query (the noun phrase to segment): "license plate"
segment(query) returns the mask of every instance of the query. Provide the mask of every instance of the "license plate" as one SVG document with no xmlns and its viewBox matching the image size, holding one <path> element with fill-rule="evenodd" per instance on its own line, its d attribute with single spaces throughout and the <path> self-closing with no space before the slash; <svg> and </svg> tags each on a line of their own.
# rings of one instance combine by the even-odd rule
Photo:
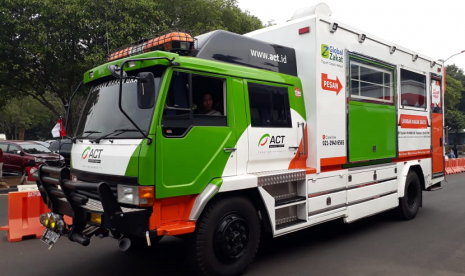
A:
<svg viewBox="0 0 465 276">
<path fill-rule="evenodd" d="M 57 242 L 60 237 L 60 234 L 57 233 L 47 228 L 46 228 L 42 235 L 41 240 L 42 241 L 49 246 L 50 246 L 50 248 Z"/>
</svg>

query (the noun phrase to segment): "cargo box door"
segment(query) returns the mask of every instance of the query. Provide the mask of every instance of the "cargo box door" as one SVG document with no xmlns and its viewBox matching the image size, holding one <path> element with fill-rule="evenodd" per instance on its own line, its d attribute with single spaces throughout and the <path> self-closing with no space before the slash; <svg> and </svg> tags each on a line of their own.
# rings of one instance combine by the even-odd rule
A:
<svg viewBox="0 0 465 276">
<path fill-rule="evenodd" d="M 355 56 L 349 55 L 349 66 L 350 92 L 348 103 L 348 152 L 349 162 L 354 162 L 375 160 L 391 158 L 395 158 L 397 153 L 396 115 L 395 96 L 395 72 L 394 67 L 363 58 L 359 58 Z"/>
<path fill-rule="evenodd" d="M 442 87 L 442 79 L 440 76 L 431 74 L 431 86 L 432 110 L 431 114 L 432 134 L 432 149 L 433 147 L 432 164 L 433 178 L 438 177 L 442 177 L 444 174 L 444 159 L 443 136 L 443 129 L 444 131 L 443 122 L 443 105 L 442 98 L 443 94 Z"/>
</svg>

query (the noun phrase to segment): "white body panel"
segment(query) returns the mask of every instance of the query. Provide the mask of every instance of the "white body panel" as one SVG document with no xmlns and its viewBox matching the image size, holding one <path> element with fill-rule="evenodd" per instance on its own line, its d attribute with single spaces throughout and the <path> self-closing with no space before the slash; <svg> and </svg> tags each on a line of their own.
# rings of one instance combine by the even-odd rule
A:
<svg viewBox="0 0 465 276">
<path fill-rule="evenodd" d="M 115 175 L 124 176 L 128 166 L 130 159 L 134 152 L 139 146 L 142 140 L 143 139 L 114 139 L 112 144 L 108 139 L 102 139 L 99 144 L 89 142 L 89 140 L 83 140 L 83 142 L 77 140 L 76 144 L 73 144 L 71 153 L 72 165 L 74 169 L 96 173 Z"/>
<path fill-rule="evenodd" d="M 298 123 L 304 123 L 304 120 L 295 110 L 291 109 L 291 115 L 293 127 L 291 128 L 271 128 L 259 127 L 255 128 L 249 126 L 246 131 L 248 134 L 248 145 L 249 157 L 247 167 L 247 173 L 266 171 L 280 170 L 289 168 L 289 164 L 294 157 L 298 149 L 289 147 L 298 147 L 301 139 L 301 128 L 297 127 Z M 272 147 L 276 145 L 270 144 L 272 137 L 279 137 L 278 144 L 279 147 Z M 260 138 L 267 133 L 270 137 L 264 139 L 263 144 L 260 144 Z"/>
</svg>

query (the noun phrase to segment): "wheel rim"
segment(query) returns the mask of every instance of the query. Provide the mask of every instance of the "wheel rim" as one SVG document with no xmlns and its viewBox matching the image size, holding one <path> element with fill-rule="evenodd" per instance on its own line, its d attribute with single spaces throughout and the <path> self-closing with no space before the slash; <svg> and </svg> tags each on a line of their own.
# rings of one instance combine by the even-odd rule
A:
<svg viewBox="0 0 465 276">
<path fill-rule="evenodd" d="M 416 206 L 417 202 L 418 194 L 418 189 L 417 191 L 416 186 L 412 181 L 408 187 L 407 194 L 407 203 L 409 208 L 412 209 Z"/>
<path fill-rule="evenodd" d="M 249 227 L 247 223 L 240 215 L 236 214 L 229 214 L 222 219 L 217 228 L 215 233 L 214 242 L 214 248 L 215 253 L 219 259 L 226 262 L 230 262 L 240 258 L 240 257 L 244 255 L 247 246 L 249 242 Z"/>
</svg>

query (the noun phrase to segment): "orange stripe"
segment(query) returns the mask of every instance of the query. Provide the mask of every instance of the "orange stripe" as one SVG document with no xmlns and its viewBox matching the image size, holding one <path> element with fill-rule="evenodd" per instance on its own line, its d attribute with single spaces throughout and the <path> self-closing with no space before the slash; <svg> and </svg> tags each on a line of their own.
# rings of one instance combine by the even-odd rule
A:
<svg viewBox="0 0 465 276">
<path fill-rule="evenodd" d="M 306 162 L 308 155 L 308 146 L 307 149 L 306 155 L 302 155 L 299 153 L 303 152 L 303 140 L 301 140 L 297 152 L 294 157 L 291 161 L 288 168 L 291 169 L 304 169 L 306 170 L 306 174 L 313 174 L 317 173 L 315 168 L 311 168 L 306 166 Z M 305 126 L 305 128 L 304 133 L 305 133 L 304 137 L 306 145 L 308 145 L 307 132 L 307 126 Z"/>
<path fill-rule="evenodd" d="M 339 157 L 325 158 L 321 158 L 320 161 L 320 166 L 326 166 L 337 165 L 346 164 L 347 162 L 347 157 L 345 156 L 343 157 Z"/>
</svg>

